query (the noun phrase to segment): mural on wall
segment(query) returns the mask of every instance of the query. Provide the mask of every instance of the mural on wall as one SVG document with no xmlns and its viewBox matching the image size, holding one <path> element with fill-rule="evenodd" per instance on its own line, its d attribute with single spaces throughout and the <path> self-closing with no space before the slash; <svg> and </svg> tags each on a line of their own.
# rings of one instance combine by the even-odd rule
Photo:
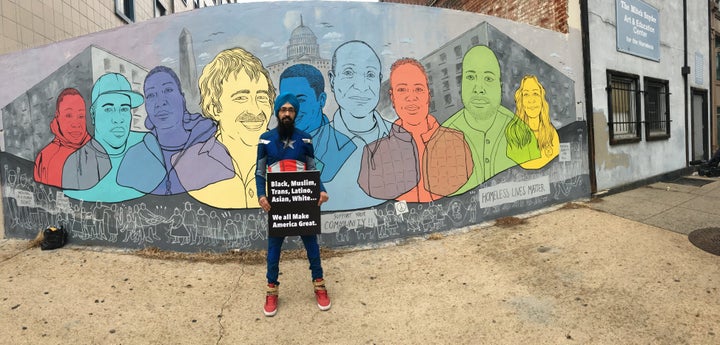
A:
<svg viewBox="0 0 720 345">
<path fill-rule="evenodd" d="M 260 134 L 274 126 L 272 109 L 276 91 L 295 93 L 301 103 L 296 126 L 312 136 L 318 169 L 331 198 L 322 208 L 323 244 L 333 246 L 361 244 L 457 228 L 500 217 L 522 213 L 589 195 L 585 123 L 575 115 L 574 81 L 474 14 L 389 4 L 339 3 L 324 9 L 307 2 L 290 11 L 267 4 L 224 5 L 221 11 L 210 8 L 157 20 L 160 26 L 141 23 L 44 47 L 47 51 L 78 49 L 78 53 L 35 84 L 15 91 L 17 96 L 2 107 L 3 145 L 0 154 L 6 236 L 30 238 L 48 224 L 63 224 L 71 230 L 73 242 L 130 247 L 154 246 L 183 251 L 265 247 L 267 217 L 258 204 L 255 188 L 255 162 Z M 386 21 L 401 15 L 414 17 L 418 24 L 436 16 L 453 25 L 429 25 L 435 35 L 403 31 L 402 25 L 390 26 Z M 269 6 L 290 25 L 261 25 L 258 14 Z M 236 22 L 240 16 L 268 30 L 236 28 L 232 33 L 221 22 Z M 133 45 L 117 43 L 143 26 L 149 28 Z M 332 24 L 332 19 L 347 10 L 357 14 L 351 22 Z M 317 30 L 325 31 L 320 42 L 302 14 L 312 12 Z M 371 30 L 361 24 L 372 21 L 387 23 Z M 274 40 L 288 41 L 285 57 L 277 53 L 283 46 Z M 193 44 L 195 33 L 206 40 Z M 395 51 L 390 48 L 402 36 Z M 556 39 L 560 50 L 564 39 Z"/>
</svg>

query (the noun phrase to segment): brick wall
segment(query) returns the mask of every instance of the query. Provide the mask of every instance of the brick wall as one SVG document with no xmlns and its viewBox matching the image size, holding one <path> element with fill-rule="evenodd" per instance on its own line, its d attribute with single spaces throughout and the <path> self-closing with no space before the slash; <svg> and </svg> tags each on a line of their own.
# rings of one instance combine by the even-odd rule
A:
<svg viewBox="0 0 720 345">
<path fill-rule="evenodd" d="M 473 0 L 381 0 L 384 2 L 421 5 L 474 12 L 485 14 L 528 24 L 564 33 L 568 33 L 568 0 L 551 0 L 542 2 L 538 2 L 523 0 L 495 0 L 491 1 L 487 0 L 483 1 Z"/>
</svg>

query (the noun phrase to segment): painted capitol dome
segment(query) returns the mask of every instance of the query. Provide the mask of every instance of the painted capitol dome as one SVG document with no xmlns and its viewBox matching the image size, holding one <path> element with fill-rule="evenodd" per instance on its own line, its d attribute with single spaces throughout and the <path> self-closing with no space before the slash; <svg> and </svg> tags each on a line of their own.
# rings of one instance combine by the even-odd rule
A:
<svg viewBox="0 0 720 345">
<path fill-rule="evenodd" d="M 300 21 L 300 25 L 293 30 L 290 36 L 286 50 L 286 59 L 275 62 L 267 65 L 267 68 L 271 75 L 273 80 L 277 84 L 277 79 L 282 72 L 287 68 L 295 64 L 299 63 L 312 65 L 322 72 L 325 77 L 330 68 L 331 60 L 320 57 L 320 48 L 317 37 L 313 31 L 307 26 L 305 26 L 301 15 Z"/>
<path fill-rule="evenodd" d="M 317 42 L 317 38 L 311 29 L 305 26 L 301 16 L 301 24 L 292 32 L 287 49 L 287 59 L 291 60 L 300 59 L 305 56 L 310 57 L 319 58 L 319 46 Z"/>
</svg>

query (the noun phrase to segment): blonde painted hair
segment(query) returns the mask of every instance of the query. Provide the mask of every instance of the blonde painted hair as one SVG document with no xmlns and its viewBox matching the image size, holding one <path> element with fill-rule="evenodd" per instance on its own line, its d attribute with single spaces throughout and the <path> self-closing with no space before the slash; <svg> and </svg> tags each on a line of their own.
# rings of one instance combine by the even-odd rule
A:
<svg viewBox="0 0 720 345">
<path fill-rule="evenodd" d="M 199 88 L 201 97 L 200 104 L 202 111 L 204 117 L 216 119 L 217 111 L 222 110 L 222 106 L 219 101 L 219 98 L 222 93 L 222 85 L 231 75 L 235 76 L 243 70 L 253 80 L 259 80 L 261 75 L 266 78 L 268 85 L 268 92 L 271 110 L 274 107 L 273 102 L 275 98 L 276 92 L 271 80 L 269 73 L 264 67 L 259 59 L 242 48 L 233 48 L 224 50 L 217 54 L 213 60 L 204 67 L 198 81 Z"/>
<path fill-rule="evenodd" d="M 546 91 L 535 75 L 526 75 L 522 80 L 518 88 L 515 93 L 516 111 L 516 116 L 521 120 L 527 124 L 529 122 L 529 118 L 525 112 L 523 102 L 523 91 L 528 80 L 533 80 L 539 87 L 542 103 L 539 118 L 539 131 L 537 139 L 540 150 L 545 150 L 552 149 L 553 129 L 550 119 L 549 110 L 549 105 L 546 99 Z M 518 138 L 520 142 L 526 141 Z M 527 141 L 525 144 L 529 143 L 529 137 Z"/>
</svg>

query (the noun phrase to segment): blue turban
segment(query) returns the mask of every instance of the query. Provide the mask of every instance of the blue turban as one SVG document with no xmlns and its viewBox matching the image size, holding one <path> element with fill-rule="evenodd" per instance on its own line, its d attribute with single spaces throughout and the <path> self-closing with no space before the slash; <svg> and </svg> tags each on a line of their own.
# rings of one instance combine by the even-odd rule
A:
<svg viewBox="0 0 720 345">
<path fill-rule="evenodd" d="M 279 116 L 279 111 L 282 106 L 286 103 L 290 103 L 294 107 L 296 114 L 299 112 L 299 102 L 294 94 L 288 93 L 283 93 L 276 97 L 274 104 L 274 110 L 275 116 Z"/>
</svg>

